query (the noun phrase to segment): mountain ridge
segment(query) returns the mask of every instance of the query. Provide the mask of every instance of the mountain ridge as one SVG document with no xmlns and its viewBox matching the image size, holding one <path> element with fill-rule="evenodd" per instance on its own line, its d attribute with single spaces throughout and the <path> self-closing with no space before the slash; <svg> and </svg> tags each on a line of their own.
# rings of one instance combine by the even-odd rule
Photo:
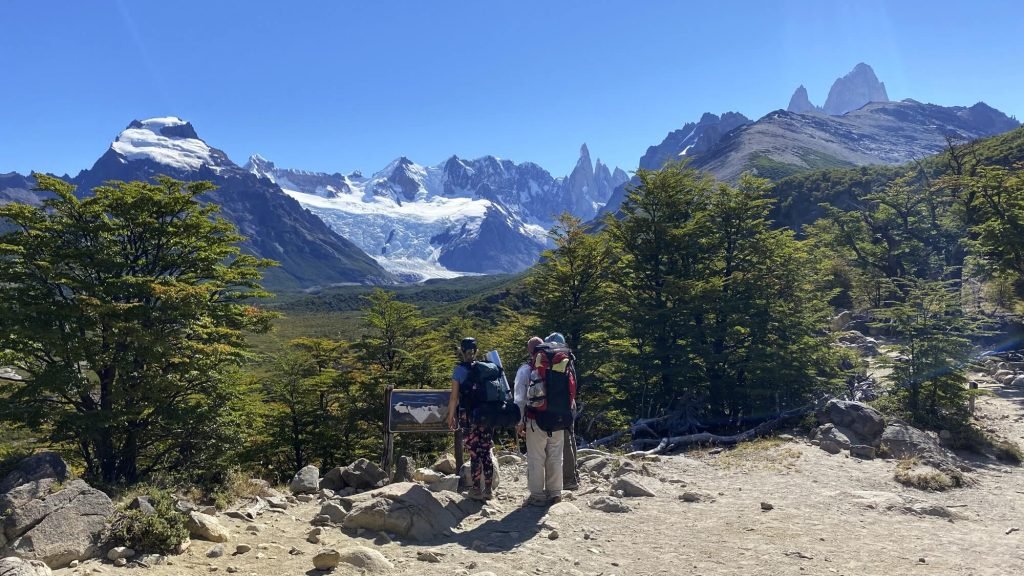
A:
<svg viewBox="0 0 1024 576">
<path fill-rule="evenodd" d="M 534 162 L 519 163 L 489 155 L 470 160 L 453 155 L 435 166 L 422 166 L 402 155 L 368 177 L 357 171 L 347 175 L 280 168 L 258 154 L 251 157 L 245 168 L 280 184 L 284 191 L 398 275 L 410 280 L 470 273 L 516 273 L 534 264 L 547 243 L 547 233 L 562 212 L 569 212 L 586 221 L 593 217 L 627 176 L 623 170 L 592 161 L 588 147 L 583 143 L 576 166 L 568 176 L 555 177 Z"/>
</svg>

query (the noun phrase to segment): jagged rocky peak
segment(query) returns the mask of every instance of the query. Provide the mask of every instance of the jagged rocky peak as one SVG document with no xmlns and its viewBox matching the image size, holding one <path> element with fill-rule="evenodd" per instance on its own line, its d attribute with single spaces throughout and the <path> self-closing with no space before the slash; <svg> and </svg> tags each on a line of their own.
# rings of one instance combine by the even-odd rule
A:
<svg viewBox="0 0 1024 576">
<path fill-rule="evenodd" d="M 811 103 L 806 88 L 802 85 L 800 85 L 791 97 L 787 110 L 794 113 L 808 113 L 818 111 L 819 109 Z"/>
<path fill-rule="evenodd" d="M 872 68 L 864 63 L 858 63 L 851 72 L 835 81 L 830 90 L 822 110 L 831 115 L 842 115 L 862 107 L 869 102 L 888 102 L 889 100 L 884 84 L 879 81 Z"/>
<path fill-rule="evenodd" d="M 273 174 L 276 169 L 275 163 L 265 158 L 258 154 L 252 154 L 249 158 L 243 168 L 248 171 L 258 175 L 271 178 L 273 181 Z"/>
<path fill-rule="evenodd" d="M 721 116 L 705 112 L 698 122 L 687 122 L 682 128 L 669 133 L 659 145 L 650 147 L 640 161 L 639 167 L 648 170 L 659 170 L 668 162 L 687 159 L 710 149 L 728 132 L 751 121 L 741 113 L 733 112 L 725 112 Z"/>
<path fill-rule="evenodd" d="M 580 150 L 580 158 L 578 164 L 586 163 L 591 165 L 591 160 L 589 150 L 586 143 L 582 143 Z"/>
</svg>

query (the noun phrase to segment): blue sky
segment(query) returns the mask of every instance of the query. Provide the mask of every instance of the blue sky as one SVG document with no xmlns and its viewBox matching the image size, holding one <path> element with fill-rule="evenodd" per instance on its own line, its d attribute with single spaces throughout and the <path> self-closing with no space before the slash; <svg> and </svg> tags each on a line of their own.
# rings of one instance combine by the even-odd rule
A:
<svg viewBox="0 0 1024 576">
<path fill-rule="evenodd" d="M 472 158 L 487 154 L 540 164 L 557 176 L 570 172 L 584 141 L 594 157 L 631 171 L 646 148 L 704 112 L 739 111 L 754 118 L 786 105 L 796 85 L 805 84 L 814 103 L 822 104 L 832 81 L 861 61 L 871 64 L 893 99 L 912 98 L 945 105 L 968 105 L 981 101 L 1024 118 L 1024 76 L 1019 41 L 1024 28 L 1024 2 L 1010 1 L 714 1 L 423 1 L 298 1 L 0 0 L 0 172 L 37 170 L 72 174 L 91 165 L 132 118 L 175 115 L 190 120 L 204 139 L 239 163 L 256 152 L 284 167 L 327 171 L 376 170 L 402 154 L 422 164 L 436 164 L 452 154 Z"/>
</svg>

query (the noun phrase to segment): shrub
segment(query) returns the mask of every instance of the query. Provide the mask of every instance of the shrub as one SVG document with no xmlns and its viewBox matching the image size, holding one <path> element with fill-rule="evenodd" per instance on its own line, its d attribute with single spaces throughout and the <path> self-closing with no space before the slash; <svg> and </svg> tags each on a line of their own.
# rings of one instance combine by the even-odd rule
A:
<svg viewBox="0 0 1024 576">
<path fill-rule="evenodd" d="M 894 479 L 902 484 L 921 490 L 932 491 L 943 491 L 963 485 L 963 476 L 951 476 L 932 467 L 918 468 L 916 459 L 911 458 L 899 461 L 894 474 Z"/>
<path fill-rule="evenodd" d="M 170 493 L 164 490 L 155 490 L 150 493 L 150 503 L 155 511 L 148 515 L 139 510 L 125 510 L 118 513 L 112 523 L 110 537 L 115 543 L 126 546 L 140 552 L 163 553 L 170 552 L 180 545 L 189 535 L 185 516 L 176 510 L 174 500 Z"/>
</svg>

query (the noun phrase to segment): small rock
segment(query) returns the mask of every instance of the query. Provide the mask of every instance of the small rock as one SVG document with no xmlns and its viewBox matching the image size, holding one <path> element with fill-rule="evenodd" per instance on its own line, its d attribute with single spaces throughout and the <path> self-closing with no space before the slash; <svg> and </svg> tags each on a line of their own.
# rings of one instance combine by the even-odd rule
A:
<svg viewBox="0 0 1024 576">
<path fill-rule="evenodd" d="M 918 560 L 919 563 L 924 564 L 926 563 L 926 558 L 924 557 L 920 557 Z"/>
<path fill-rule="evenodd" d="M 303 553 L 301 550 L 295 547 L 291 547 L 288 553 L 293 556 L 302 555 Z"/>
<path fill-rule="evenodd" d="M 186 525 L 191 536 L 200 538 L 214 542 L 227 542 L 230 536 L 228 531 L 220 524 L 216 518 L 199 512 L 189 512 Z"/>
<path fill-rule="evenodd" d="M 359 546 L 340 551 L 340 561 L 363 569 L 369 573 L 388 572 L 395 567 L 380 553 L 375 550 Z"/>
<path fill-rule="evenodd" d="M 313 558 L 314 567 L 318 570 L 332 570 L 339 564 L 341 556 L 339 552 L 333 549 L 322 549 Z"/>
<path fill-rule="evenodd" d="M 708 452 L 709 455 L 716 455 L 721 453 L 725 450 L 724 449 L 720 447 L 718 447 L 713 449 Z"/>
<path fill-rule="evenodd" d="M 264 527 L 259 524 L 252 524 L 246 526 L 246 532 L 252 533 L 256 534 L 261 532 Z"/>
<path fill-rule="evenodd" d="M 773 509 L 774 507 L 773 505 L 767 502 L 761 502 L 760 504 L 761 510 L 765 511 L 769 511 Z"/>
<path fill-rule="evenodd" d="M 612 486 L 612 489 L 617 492 L 621 492 L 624 496 L 631 497 L 654 497 L 657 495 L 642 483 L 637 475 L 633 474 L 629 474 L 618 478 Z"/>
<path fill-rule="evenodd" d="M 1006 536 L 1021 529 L 1018 527 L 1009 527 L 1005 532 Z"/>
<path fill-rule="evenodd" d="M 455 474 L 456 470 L 456 464 L 454 456 L 450 454 L 445 454 L 435 462 L 431 468 L 436 471 L 442 474 L 447 475 Z"/>
<path fill-rule="evenodd" d="M 112 561 L 122 558 L 126 559 L 131 558 L 135 556 L 135 552 L 133 549 L 121 546 L 110 549 L 107 554 L 107 558 Z"/>
<path fill-rule="evenodd" d="M 128 562 L 126 558 L 118 558 L 113 561 L 114 566 L 118 567 L 122 567 L 126 566 Z"/>
<path fill-rule="evenodd" d="M 74 560 L 69 564 L 69 568 L 71 568 L 73 569 L 78 567 L 80 563 L 79 560 Z"/>
<path fill-rule="evenodd" d="M 776 437 L 780 440 L 787 441 L 794 441 L 795 437 L 789 434 L 781 434 Z"/>
<path fill-rule="evenodd" d="M 421 551 L 417 552 L 417 560 L 426 562 L 431 563 L 440 563 L 442 558 L 443 554 L 439 552 L 431 550 Z"/>
<path fill-rule="evenodd" d="M 218 512 L 217 506 L 206 506 L 198 510 L 201 512 L 210 516 L 216 516 Z"/>
<path fill-rule="evenodd" d="M 804 559 L 813 559 L 813 557 L 807 555 L 800 551 L 795 550 L 792 550 L 785 552 L 785 555 L 799 558 Z"/>
<path fill-rule="evenodd" d="M 247 553 L 252 550 L 251 546 L 246 544 L 238 544 L 235 549 L 234 555 L 242 555 Z"/>
<path fill-rule="evenodd" d="M 557 530 L 553 530 L 548 534 L 548 538 L 551 540 L 555 540 L 559 538 L 559 533 Z"/>
<path fill-rule="evenodd" d="M 623 513 L 631 511 L 630 507 L 617 498 L 612 496 L 602 496 L 597 498 L 596 498 L 589 503 L 590 507 L 601 511 L 613 513 Z"/>
<path fill-rule="evenodd" d="M 229 566 L 226 568 L 226 572 L 231 573 L 236 573 L 240 572 L 240 568 L 239 568 L 235 566 Z"/>
<path fill-rule="evenodd" d="M 298 502 L 307 503 L 312 502 L 316 498 L 312 495 L 306 494 L 302 494 L 295 497 Z"/>
<path fill-rule="evenodd" d="M 710 502 L 715 501 L 712 497 L 706 494 L 691 491 L 687 491 L 680 495 L 679 499 L 685 502 L 691 503 Z"/>
<path fill-rule="evenodd" d="M 378 532 L 377 536 L 373 541 L 375 545 L 381 546 L 391 544 L 392 540 L 390 536 L 384 532 Z"/>
<path fill-rule="evenodd" d="M 222 544 L 217 544 L 208 550 L 206 554 L 207 558 L 218 558 L 224 556 L 224 548 Z"/>
<path fill-rule="evenodd" d="M 850 454 L 855 457 L 870 460 L 876 458 L 876 450 L 874 447 L 867 445 L 852 445 L 850 448 Z"/>
</svg>

